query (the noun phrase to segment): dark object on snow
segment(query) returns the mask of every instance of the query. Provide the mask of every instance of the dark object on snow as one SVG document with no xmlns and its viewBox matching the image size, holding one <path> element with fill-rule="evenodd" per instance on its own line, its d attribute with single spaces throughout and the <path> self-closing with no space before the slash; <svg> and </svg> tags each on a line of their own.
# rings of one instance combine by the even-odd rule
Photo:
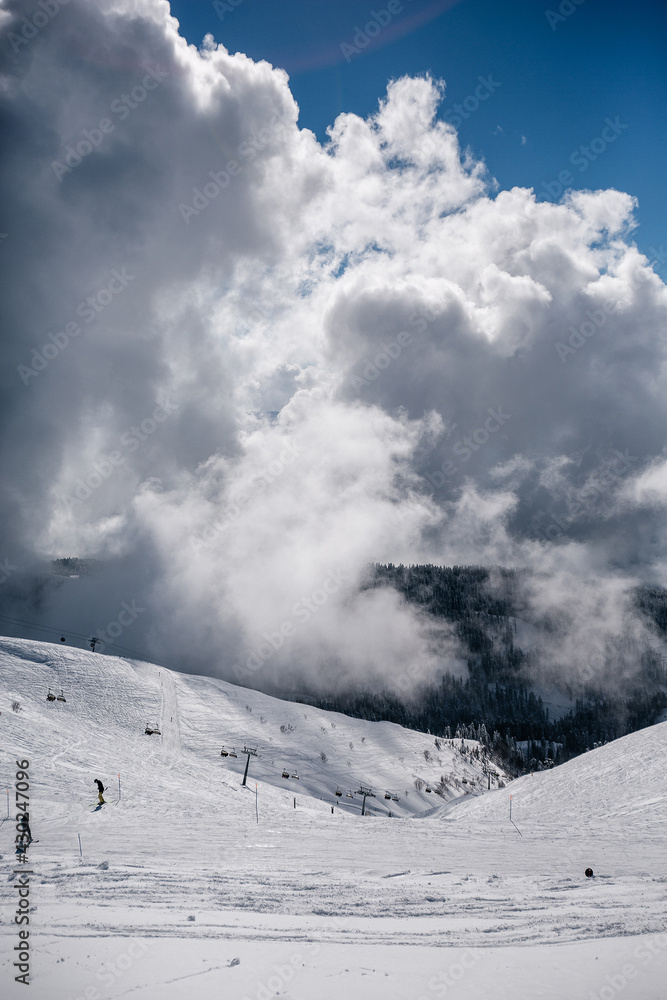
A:
<svg viewBox="0 0 667 1000">
<path fill-rule="evenodd" d="M 146 724 L 145 731 L 145 735 L 161 735 L 161 732 L 158 726 L 153 724 L 148 723 L 150 724 Z"/>
<path fill-rule="evenodd" d="M 594 874 L 592 869 L 588 867 L 585 871 L 585 875 L 588 879 L 589 878 L 593 877 Z"/>
<path fill-rule="evenodd" d="M 101 805 L 106 803 L 103 797 L 104 788 L 103 784 L 100 779 L 94 779 L 94 783 L 98 786 L 98 798 L 100 806 Z"/>
</svg>

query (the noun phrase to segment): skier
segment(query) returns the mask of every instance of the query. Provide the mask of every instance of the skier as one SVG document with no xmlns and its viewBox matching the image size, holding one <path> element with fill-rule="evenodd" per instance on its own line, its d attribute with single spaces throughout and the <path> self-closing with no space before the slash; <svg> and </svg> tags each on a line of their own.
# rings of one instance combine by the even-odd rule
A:
<svg viewBox="0 0 667 1000">
<path fill-rule="evenodd" d="M 98 797 L 100 805 L 105 803 L 103 796 L 104 788 L 103 784 L 100 779 L 95 779 L 94 782 L 98 788 Z"/>
</svg>

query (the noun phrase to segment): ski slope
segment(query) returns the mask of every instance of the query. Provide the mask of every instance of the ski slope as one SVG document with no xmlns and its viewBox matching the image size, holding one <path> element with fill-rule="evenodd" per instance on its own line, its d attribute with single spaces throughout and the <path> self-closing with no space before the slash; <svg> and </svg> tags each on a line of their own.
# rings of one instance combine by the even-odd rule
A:
<svg viewBox="0 0 667 1000">
<path fill-rule="evenodd" d="M 265 696 L 212 678 L 184 675 L 158 666 L 24 640 L 0 639 L 0 702 L 4 783 L 14 785 L 15 760 L 29 759 L 31 828 L 37 842 L 30 847 L 31 995 L 39 1000 L 116 998 L 230 997 L 246 1000 L 334 998 L 526 997 L 586 998 L 605 989 L 648 1000 L 664 996 L 667 900 L 664 757 L 667 723 L 629 736 L 548 772 L 527 776 L 488 793 L 479 762 L 450 745 L 388 723 L 370 723 Z M 23 996 L 11 973 L 17 929 L 13 922 L 14 823 L 5 819 L 0 828 L 0 859 L 10 901 L 1 914 L 0 956 L 3 996 Z M 361 796 L 346 797 L 363 784 L 373 788 L 369 817 L 360 817 Z M 243 745 L 253 746 L 247 787 L 242 787 Z M 107 785 L 106 805 L 97 809 L 94 778 Z M 445 776 L 444 799 L 424 790 Z M 64 692 L 67 702 L 46 702 L 47 689 Z M 160 726 L 161 736 L 145 736 L 146 723 Z M 239 756 L 220 757 L 222 745 Z M 582 876 L 590 864 L 596 877 Z"/>
</svg>

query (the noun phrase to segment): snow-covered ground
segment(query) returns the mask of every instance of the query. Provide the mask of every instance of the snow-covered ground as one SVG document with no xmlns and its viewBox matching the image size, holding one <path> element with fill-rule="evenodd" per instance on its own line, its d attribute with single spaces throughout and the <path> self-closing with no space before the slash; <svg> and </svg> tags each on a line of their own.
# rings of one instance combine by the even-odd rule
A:
<svg viewBox="0 0 667 1000">
<path fill-rule="evenodd" d="M 667 898 L 665 757 L 667 723 L 601 747 L 553 771 L 527 776 L 488 793 L 480 762 L 433 738 L 387 723 L 371 723 L 283 701 L 213 679 L 180 674 L 155 666 L 26 640 L 0 639 L 0 722 L 3 738 L 3 783 L 14 789 L 16 760 L 29 760 L 32 844 L 25 867 L 15 862 L 13 813 L 0 827 L 1 863 L 6 887 L 0 931 L 2 996 L 23 996 L 23 986 L 14 982 L 18 930 L 13 919 L 19 897 L 14 869 L 29 871 L 31 996 L 36 1000 L 202 997 L 245 1000 L 363 998 L 557 998 L 657 1000 L 667 995 Z M 360 783 L 373 788 L 370 818 L 360 816 Z M 241 787 L 244 745 L 255 747 L 246 788 Z M 95 808 L 97 776 L 108 786 L 103 808 Z M 45 701 L 48 688 L 65 693 L 66 703 Z M 445 800 L 427 791 L 445 776 Z M 162 736 L 145 736 L 145 723 L 159 724 Z M 222 745 L 239 756 L 220 757 Z"/>
</svg>

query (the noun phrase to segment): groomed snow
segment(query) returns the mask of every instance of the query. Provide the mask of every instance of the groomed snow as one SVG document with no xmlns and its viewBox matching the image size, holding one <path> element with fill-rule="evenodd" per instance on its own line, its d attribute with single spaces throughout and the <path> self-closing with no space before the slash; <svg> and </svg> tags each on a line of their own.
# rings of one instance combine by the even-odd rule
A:
<svg viewBox="0 0 667 1000">
<path fill-rule="evenodd" d="M 13 817 L 1 824 L 0 847 L 6 891 L 0 931 L 3 996 L 24 996 L 23 986 L 13 982 L 12 953 L 17 942 L 15 868 L 30 871 L 31 989 L 32 1000 L 187 998 L 329 998 L 557 998 L 657 1000 L 665 996 L 667 888 L 664 839 L 667 799 L 664 772 L 667 723 L 626 737 L 548 772 L 527 776 L 488 794 L 479 764 L 448 745 L 437 751 L 432 737 L 386 723 L 370 723 L 267 697 L 214 679 L 180 674 L 160 667 L 26 640 L 0 639 L 0 698 L 4 783 L 13 789 L 16 759 L 29 759 L 32 844 L 27 867 L 15 863 Z M 372 817 L 360 817 L 360 798 L 344 795 L 361 782 L 373 787 Z M 449 803 L 414 786 L 415 776 L 432 786 L 445 774 L 447 797 L 469 793 Z M 260 751 L 250 762 L 249 787 L 241 788 L 244 742 Z M 96 811 L 94 777 L 107 785 L 106 805 Z M 66 703 L 45 701 L 48 688 L 66 695 Z M 144 735 L 146 722 L 160 724 L 162 736 Z M 222 745 L 239 753 L 237 758 L 219 756 Z M 283 767 L 300 778 L 282 779 Z M 400 801 L 384 800 L 387 789 Z"/>
</svg>

